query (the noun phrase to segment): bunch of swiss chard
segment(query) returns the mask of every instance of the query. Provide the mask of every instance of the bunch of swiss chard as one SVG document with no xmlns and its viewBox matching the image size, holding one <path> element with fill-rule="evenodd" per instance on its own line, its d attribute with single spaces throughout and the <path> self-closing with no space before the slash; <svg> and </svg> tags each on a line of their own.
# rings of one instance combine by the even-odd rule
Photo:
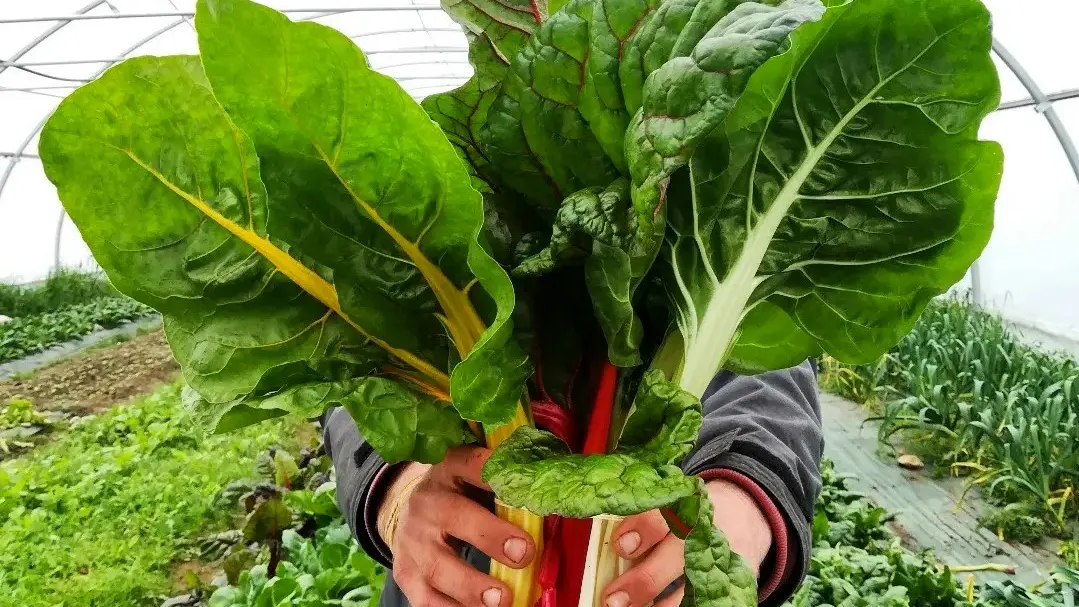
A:
<svg viewBox="0 0 1079 607">
<path fill-rule="evenodd" d="M 347 408 L 367 441 L 388 461 L 438 461 L 451 446 L 479 440 L 496 449 L 484 472 L 498 499 L 498 513 L 542 541 L 540 516 L 626 515 L 662 507 L 673 531 L 686 539 L 687 604 L 755 603 L 754 577 L 716 528 L 701 480 L 683 474 L 677 464 L 693 448 L 701 421 L 700 397 L 720 369 L 751 373 L 786 367 L 825 352 L 849 363 L 874 360 L 907 332 L 929 300 L 958 281 L 988 241 L 1003 160 L 999 145 L 977 140 L 978 124 L 999 102 L 987 10 L 976 0 L 795 0 L 760 2 L 737 0 L 444 0 L 444 9 L 466 30 L 475 74 L 462 88 L 416 102 L 391 79 L 374 71 L 350 38 L 317 23 L 297 23 L 248 0 L 199 0 L 196 15 L 199 55 L 129 59 L 66 98 L 43 130 L 40 147 L 45 169 L 97 260 L 120 291 L 160 311 L 170 345 L 184 372 L 190 406 L 219 431 L 290 413 L 314 415 L 333 404 Z M 604 524 L 593 525 L 582 604 L 591 605 L 602 592 Z M 532 606 L 538 595 L 535 566 L 518 573 L 496 565 L 491 572 L 511 585 L 515 606 Z"/>
</svg>

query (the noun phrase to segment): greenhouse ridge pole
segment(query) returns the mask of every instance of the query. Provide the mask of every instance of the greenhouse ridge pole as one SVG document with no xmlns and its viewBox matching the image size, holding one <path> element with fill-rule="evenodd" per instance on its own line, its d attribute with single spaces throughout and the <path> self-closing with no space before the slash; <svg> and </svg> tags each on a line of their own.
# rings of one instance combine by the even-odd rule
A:
<svg viewBox="0 0 1079 607">
<path fill-rule="evenodd" d="M 1031 95 L 1032 99 L 1037 103 L 1035 107 L 1036 111 L 1044 116 L 1060 143 L 1076 178 L 1079 182 L 1079 152 L 1054 107 L 1053 102 L 1043 91 L 1022 65 L 998 39 L 993 38 L 993 50 L 1016 76 Z"/>
</svg>

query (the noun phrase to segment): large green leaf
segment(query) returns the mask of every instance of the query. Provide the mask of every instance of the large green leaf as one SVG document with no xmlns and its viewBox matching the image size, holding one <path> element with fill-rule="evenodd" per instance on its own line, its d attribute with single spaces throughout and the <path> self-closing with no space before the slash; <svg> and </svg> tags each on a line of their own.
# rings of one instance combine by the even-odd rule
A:
<svg viewBox="0 0 1079 607">
<path fill-rule="evenodd" d="M 260 179 L 259 161 L 249 139 L 230 121 L 209 90 L 196 57 L 146 58 L 132 59 L 106 72 L 99 80 L 76 91 L 62 103 L 43 130 L 40 146 L 45 170 L 96 259 L 120 291 L 158 309 L 164 315 L 166 335 L 190 385 L 209 401 L 222 404 L 253 395 L 272 394 L 292 385 L 348 379 L 388 364 L 398 348 L 368 333 L 343 310 L 336 287 L 273 240 L 267 232 L 268 218 L 276 209 Z M 429 370 L 428 380 L 437 383 L 447 355 L 434 343 L 413 342 L 419 355 L 399 352 Z"/>
<path fill-rule="evenodd" d="M 482 199 L 471 187 L 464 165 L 441 131 L 394 81 L 369 69 L 362 53 L 349 38 L 331 28 L 311 23 L 293 23 L 279 13 L 246 0 L 201 0 L 196 19 L 201 55 L 215 97 L 255 144 L 269 198 L 284 208 L 304 210 L 315 221 L 304 223 L 287 216 L 279 225 L 271 214 L 269 230 L 331 273 L 343 306 L 362 326 L 364 322 L 388 332 L 431 338 L 443 324 L 462 361 L 453 368 L 449 392 L 455 407 L 466 417 L 495 425 L 513 417 L 528 368 L 523 352 L 513 343 L 510 319 L 515 298 L 509 279 L 480 243 L 483 220 Z M 476 307 L 495 309 L 490 318 L 481 319 Z M 388 271 L 397 279 L 392 282 L 383 277 Z M 377 120 L 365 117 L 377 108 Z"/>
<path fill-rule="evenodd" d="M 700 39 L 685 56 L 677 54 L 646 76 L 641 95 L 642 107 L 634 116 L 625 133 L 625 154 L 633 185 L 633 201 L 643 221 L 648 223 L 663 203 L 668 181 L 675 170 L 686 165 L 698 143 L 721 123 L 758 67 L 776 54 L 786 44 L 789 34 L 802 23 L 818 19 L 825 12 L 820 0 L 788 0 L 776 7 L 750 2 L 738 4 L 725 14 L 715 10 L 725 2 L 703 3 L 697 6 L 710 9 L 709 17 L 723 15 Z M 685 44 L 686 34 L 704 30 L 698 20 L 681 32 L 682 37 L 672 52 L 679 53 Z"/>
<path fill-rule="evenodd" d="M 660 0 L 595 0 L 589 32 L 589 52 L 585 66 L 585 78 L 580 99 L 580 110 L 603 149 L 623 175 L 628 171 L 623 147 L 631 115 L 627 110 L 623 99 L 619 70 L 627 43 L 640 28 L 648 24 L 652 13 L 661 4 Z"/>
<path fill-rule="evenodd" d="M 978 0 L 935 1 L 860 0 L 829 8 L 822 21 L 801 26 L 791 37 L 791 49 L 758 69 L 723 125 L 696 150 L 690 167 L 694 190 L 691 202 L 668 207 L 667 279 L 687 352 L 679 385 L 698 395 L 731 353 L 733 368 L 761 371 L 824 351 L 846 362 L 874 360 L 908 331 L 928 300 L 958 281 L 988 241 L 1003 162 L 999 144 L 977 141 L 977 126 L 999 101 L 999 83 L 990 55 L 989 13 Z"/>
</svg>

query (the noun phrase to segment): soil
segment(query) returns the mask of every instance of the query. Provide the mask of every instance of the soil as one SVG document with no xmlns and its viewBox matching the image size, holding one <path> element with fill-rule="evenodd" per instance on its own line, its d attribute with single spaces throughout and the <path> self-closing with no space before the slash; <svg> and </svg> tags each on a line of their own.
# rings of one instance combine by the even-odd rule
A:
<svg viewBox="0 0 1079 607">
<path fill-rule="evenodd" d="M 25 377 L 17 377 L 0 383 L 0 405 L 15 396 L 32 399 L 35 409 L 81 415 L 101 411 L 129 398 L 149 392 L 160 383 L 170 381 L 177 376 L 179 369 L 165 341 L 162 331 L 157 331 L 134 336 L 128 341 L 84 351 L 73 357 L 56 363 Z"/>
</svg>

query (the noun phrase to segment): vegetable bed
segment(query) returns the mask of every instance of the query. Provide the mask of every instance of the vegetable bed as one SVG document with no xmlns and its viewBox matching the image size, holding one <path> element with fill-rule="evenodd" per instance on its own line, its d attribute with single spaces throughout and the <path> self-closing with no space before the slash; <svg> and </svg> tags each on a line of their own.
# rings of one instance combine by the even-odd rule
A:
<svg viewBox="0 0 1079 607">
<path fill-rule="evenodd" d="M 967 478 L 992 500 L 1007 507 L 982 522 L 1008 539 L 1036 541 L 1046 532 L 1061 536 L 1073 526 L 1076 513 L 1076 489 L 1079 484 L 1079 364 L 1069 355 L 1046 352 L 1025 342 L 998 317 L 962 301 L 946 299 L 934 302 L 908 335 L 878 361 L 863 365 L 848 365 L 826 360 L 824 387 L 859 402 L 869 402 L 880 411 L 880 439 L 886 442 L 894 436 L 919 439 L 914 444 L 926 455 Z"/>
<path fill-rule="evenodd" d="M 836 473 L 830 462 L 825 460 L 822 471 L 824 487 L 817 501 L 813 531 L 814 549 L 809 576 L 789 603 L 795 607 L 968 607 L 1062 607 L 1074 605 L 1079 596 L 1079 571 L 1062 566 L 1034 590 L 1029 590 L 1009 582 L 994 582 L 979 586 L 962 582 L 929 552 L 915 553 L 903 547 L 888 525 L 892 518 L 886 512 L 847 487 L 844 478 Z"/>
<path fill-rule="evenodd" d="M 172 385 L 59 432 L 55 440 L 17 459 L 0 462 L 0 600 L 2 607 L 47 607 L 57 605 L 155 605 L 173 589 L 169 568 L 183 540 L 229 525 L 232 509 L 221 509 L 213 500 L 225 483 L 248 476 L 257 456 L 275 443 L 294 449 L 306 421 L 283 421 L 226 436 L 210 437 L 187 417 L 179 400 L 179 386 Z"/>
<path fill-rule="evenodd" d="M 596 606 L 620 564 L 602 543 L 613 517 L 592 522 L 590 547 L 569 534 L 542 536 L 542 516 L 586 518 L 662 509 L 674 533 L 685 539 L 686 603 L 703 606 L 756 603 L 755 578 L 716 528 L 702 480 L 677 468 L 697 440 L 704 390 L 722 368 L 749 374 L 789 366 L 825 353 L 853 364 L 874 360 L 909 330 L 928 301 L 957 282 L 988 242 L 1003 159 L 999 144 L 977 140 L 979 123 L 1000 101 L 988 12 L 978 0 L 787 0 L 781 3 L 734 0 L 573 0 L 443 3 L 469 37 L 474 77 L 459 89 L 416 102 L 391 79 L 375 72 L 350 38 L 315 23 L 298 23 L 249 0 L 200 0 L 195 11 L 199 56 L 129 58 L 64 99 L 41 133 L 44 169 L 93 253 L 118 290 L 162 312 L 170 346 L 182 366 L 190 405 L 214 428 L 225 431 L 286 414 L 314 415 L 333 403 L 347 408 L 365 438 L 388 461 L 439 461 L 449 447 L 477 441 L 495 449 L 483 473 L 499 499 L 497 512 L 553 552 L 588 556 L 579 604 Z M 578 603 L 574 578 L 549 570 L 573 559 L 538 558 L 522 572 L 493 565 L 517 607 L 532 607 L 541 592 L 563 604 Z M 557 435 L 536 428 L 545 414 Z"/>
<path fill-rule="evenodd" d="M 0 325 L 0 363 L 18 359 L 89 334 L 97 330 L 113 328 L 152 314 L 152 309 L 136 301 L 127 298 L 114 296 L 100 298 L 84 303 L 71 305 L 51 312 L 16 318 Z"/>
</svg>

